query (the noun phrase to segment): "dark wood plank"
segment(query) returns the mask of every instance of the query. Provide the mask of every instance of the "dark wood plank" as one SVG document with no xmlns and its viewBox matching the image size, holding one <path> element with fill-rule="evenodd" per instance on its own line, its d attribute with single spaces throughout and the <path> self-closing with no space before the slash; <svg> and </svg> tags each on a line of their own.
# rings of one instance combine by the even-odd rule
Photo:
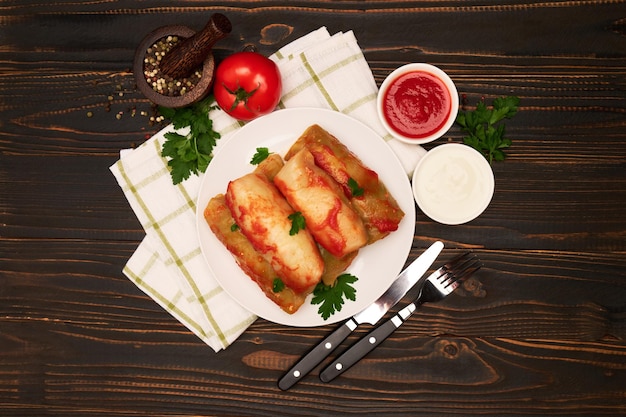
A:
<svg viewBox="0 0 626 417">
<path fill-rule="evenodd" d="M 398 330 L 399 334 L 480 336 L 509 338 L 518 337 L 570 340 L 597 340 L 605 337 L 624 338 L 626 334 L 619 321 L 624 309 L 626 290 L 622 285 L 626 278 L 626 259 L 586 254 L 567 255 L 562 252 L 476 251 L 485 266 L 456 292 L 442 303 L 424 306 L 418 317 L 425 318 L 411 321 Z M 121 273 L 121 267 L 135 248 L 135 243 L 110 240 L 55 239 L 9 240 L 0 241 L 2 253 L 17 255 L 3 260 L 3 271 L 6 279 L 2 281 L 1 294 L 8 302 L 0 307 L 1 314 L 27 321 L 37 312 L 41 312 L 39 319 L 62 321 L 64 316 L 76 317 L 77 322 L 98 326 L 105 317 L 119 327 L 125 324 L 116 322 L 115 313 L 137 315 L 138 327 L 149 326 L 153 312 L 160 310 L 157 305 L 145 312 L 132 310 L 133 306 L 145 298 Z M 439 262 L 444 262 L 461 251 L 446 250 Z M 408 302 L 417 295 L 413 289 L 403 301 Z"/>
<path fill-rule="evenodd" d="M 439 305 L 427 306 L 367 358 L 329 386 L 318 381 L 315 372 L 290 392 L 277 395 L 276 380 L 287 367 L 334 326 L 296 331 L 259 320 L 232 347 L 216 355 L 114 270 L 135 246 L 129 243 L 43 240 L 2 245 L 3 253 L 22 253 L 28 267 L 16 260 L 7 262 L 9 285 L 0 285 L 0 294 L 5 302 L 0 309 L 4 322 L 0 340 L 3 350 L 0 372 L 7 393 L 17 380 L 20 389 L 4 399 L 18 410 L 26 406 L 41 410 L 52 407 L 67 415 L 81 415 L 97 402 L 99 411 L 113 416 L 149 410 L 157 404 L 159 412 L 200 413 L 208 406 L 214 413 L 258 415 L 292 401 L 317 413 L 358 414 L 372 408 L 407 415 L 412 411 L 466 415 L 489 411 L 507 415 L 555 412 L 564 408 L 585 416 L 586 398 L 593 398 L 607 410 L 621 410 L 620 394 L 610 387 L 622 381 L 625 330 L 623 305 L 626 291 L 610 294 L 625 277 L 604 275 L 601 268 L 624 270 L 624 262 L 608 257 L 589 264 L 586 256 L 558 260 L 554 253 L 479 252 L 488 266 L 458 293 Z M 554 404 L 561 395 L 563 380 L 570 389 L 589 390 L 585 397 L 572 396 Z M 302 397 L 322 395 L 328 399 L 310 405 Z M 597 305 L 584 295 L 591 290 L 597 296 Z M 535 270 L 519 264 L 532 258 Z M 364 328 L 350 338 L 351 342 L 365 333 Z M 532 407 L 523 405 L 532 398 Z"/>
</svg>

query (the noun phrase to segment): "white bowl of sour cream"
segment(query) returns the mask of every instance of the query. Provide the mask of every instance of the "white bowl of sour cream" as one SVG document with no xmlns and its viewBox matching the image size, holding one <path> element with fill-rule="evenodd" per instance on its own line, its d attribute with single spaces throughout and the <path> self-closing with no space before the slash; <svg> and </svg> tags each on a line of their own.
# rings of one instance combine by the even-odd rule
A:
<svg viewBox="0 0 626 417">
<path fill-rule="evenodd" d="M 454 225 L 466 223 L 478 217 L 488 206 L 493 196 L 495 185 L 493 172 L 486 158 L 474 149 L 466 145 L 458 143 L 447 143 L 435 147 L 426 153 L 419 161 L 414 171 L 412 179 L 412 186 L 414 197 L 420 209 L 431 219 L 443 224 Z"/>
</svg>

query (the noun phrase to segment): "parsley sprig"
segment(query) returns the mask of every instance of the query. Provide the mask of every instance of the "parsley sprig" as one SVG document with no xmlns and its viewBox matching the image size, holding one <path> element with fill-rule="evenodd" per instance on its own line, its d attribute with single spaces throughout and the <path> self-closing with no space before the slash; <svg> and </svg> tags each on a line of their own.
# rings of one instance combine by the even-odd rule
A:
<svg viewBox="0 0 626 417">
<path fill-rule="evenodd" d="M 305 218 L 302 213 L 298 211 L 293 213 L 288 216 L 288 218 L 291 222 L 291 227 L 289 233 L 290 236 L 296 235 L 300 230 L 304 230 L 306 227 L 306 223 Z"/>
<path fill-rule="evenodd" d="M 354 197 L 358 197 L 363 196 L 364 192 L 364 189 L 360 187 L 356 180 L 350 177 L 348 180 L 347 184 L 349 187 L 351 191 L 352 196 Z"/>
<path fill-rule="evenodd" d="M 262 162 L 269 157 L 270 153 L 268 148 L 266 147 L 258 147 L 257 149 L 256 147 L 256 152 L 253 156 L 250 162 L 250 164 L 254 165 L 258 165 Z"/>
<path fill-rule="evenodd" d="M 317 312 L 326 320 L 336 312 L 341 311 L 344 302 L 344 298 L 352 301 L 356 301 L 356 289 L 352 286 L 359 278 L 347 273 L 345 273 L 338 276 L 333 285 L 327 285 L 322 282 L 318 283 L 313 292 L 313 296 L 311 303 L 315 305 L 321 304 Z"/>
<path fill-rule="evenodd" d="M 501 161 L 505 159 L 506 154 L 503 150 L 511 146 L 511 140 L 505 137 L 505 124 L 500 122 L 505 119 L 509 119 L 517 113 L 519 102 L 519 98 L 515 96 L 509 96 L 494 99 L 491 107 L 488 107 L 483 100 L 478 103 L 474 111 L 461 111 L 457 116 L 456 121 L 460 126 L 462 131 L 469 134 L 463 138 L 464 143 L 474 148 L 480 152 L 486 157 L 490 164 L 494 161 Z"/>
<path fill-rule="evenodd" d="M 160 106 L 158 111 L 166 118 L 170 119 L 176 131 L 189 126 L 189 133 L 183 135 L 177 132 L 165 132 L 166 141 L 163 145 L 161 153 L 163 157 L 169 158 L 168 163 L 173 184 L 175 185 L 189 178 L 192 173 L 197 174 L 205 172 L 213 156 L 213 149 L 221 135 L 213 129 L 213 124 L 208 115 L 209 111 L 215 108 L 214 97 L 210 96 L 194 104 L 186 107 L 174 109 Z"/>
<path fill-rule="evenodd" d="M 277 277 L 273 279 L 272 290 L 274 293 L 278 293 L 283 291 L 285 287 L 285 285 L 283 281 L 279 278 Z"/>
</svg>

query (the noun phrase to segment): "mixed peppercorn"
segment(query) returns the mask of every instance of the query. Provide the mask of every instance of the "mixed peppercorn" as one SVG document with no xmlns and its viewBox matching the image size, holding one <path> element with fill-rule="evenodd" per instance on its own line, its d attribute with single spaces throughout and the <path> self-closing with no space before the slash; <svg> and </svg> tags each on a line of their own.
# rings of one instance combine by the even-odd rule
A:
<svg viewBox="0 0 626 417">
<path fill-rule="evenodd" d="M 160 39 L 147 49 L 146 56 L 144 60 L 144 75 L 149 85 L 157 92 L 163 95 L 172 97 L 181 96 L 193 89 L 199 82 L 202 75 L 201 69 L 197 70 L 187 77 L 180 79 L 174 79 L 161 71 L 159 67 L 159 62 L 181 39 L 177 36 L 172 35 Z"/>
</svg>

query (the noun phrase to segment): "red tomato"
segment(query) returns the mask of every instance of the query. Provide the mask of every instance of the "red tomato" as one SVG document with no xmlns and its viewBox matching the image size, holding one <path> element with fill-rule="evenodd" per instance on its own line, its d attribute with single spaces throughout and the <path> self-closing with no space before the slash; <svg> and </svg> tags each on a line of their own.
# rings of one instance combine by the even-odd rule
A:
<svg viewBox="0 0 626 417">
<path fill-rule="evenodd" d="M 248 51 L 235 53 L 227 57 L 218 65 L 215 75 L 213 91 L 217 103 L 226 113 L 239 120 L 247 121 L 272 112 L 276 107 L 281 97 L 282 85 L 280 73 L 275 63 L 268 58 L 258 53 Z"/>
</svg>

